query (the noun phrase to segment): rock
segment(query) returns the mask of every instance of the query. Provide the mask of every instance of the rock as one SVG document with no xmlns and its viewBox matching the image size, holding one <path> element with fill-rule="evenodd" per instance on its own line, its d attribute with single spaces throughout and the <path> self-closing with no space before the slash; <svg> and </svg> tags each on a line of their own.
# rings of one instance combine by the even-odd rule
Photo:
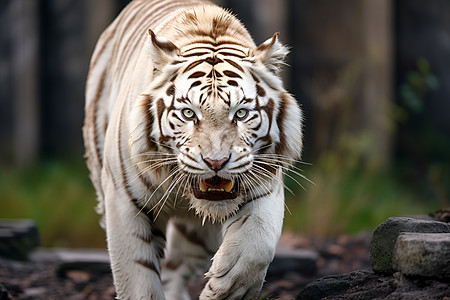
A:
<svg viewBox="0 0 450 300">
<path fill-rule="evenodd" d="M 0 285 L 0 300 L 11 300 L 11 297 L 7 289 L 1 284 Z"/>
<path fill-rule="evenodd" d="M 377 227 L 373 234 L 370 250 L 370 257 L 373 269 L 376 272 L 391 274 L 395 271 L 392 266 L 393 251 L 397 240 L 398 235 L 404 232 L 427 233 L 450 233 L 450 225 L 443 222 L 401 217 L 391 217 Z"/>
<path fill-rule="evenodd" d="M 84 249 L 68 250 L 70 249 L 62 249 L 46 250 L 42 249 L 34 252 L 30 256 L 30 260 L 34 262 L 53 262 L 56 266 L 56 272 L 59 277 L 70 277 L 74 274 L 81 275 L 73 270 L 80 271 L 84 273 L 94 274 L 96 276 L 110 273 L 110 261 L 108 253 L 104 250 Z"/>
<path fill-rule="evenodd" d="M 355 287 L 361 286 L 370 281 L 375 281 L 379 277 L 368 271 L 355 271 L 353 272 L 344 274 L 327 276 L 319 279 L 307 285 L 301 293 L 296 298 L 296 300 L 311 300 L 327 298 L 328 299 L 334 295 L 340 295 Z M 380 285 L 379 288 L 376 292 L 376 296 L 389 294 L 393 291 L 389 284 Z M 366 298 L 360 298 L 363 299 L 372 299 L 368 293 Z"/>
<path fill-rule="evenodd" d="M 25 260 L 28 258 L 28 254 L 38 246 L 39 246 L 40 242 L 38 230 L 36 224 L 31 220 L 14 220 L 2 219 L 0 222 L 0 256 L 18 260 Z"/>
<path fill-rule="evenodd" d="M 318 300 L 326 298 L 328 300 L 336 299 L 357 300 L 363 300 L 367 299 L 378 300 L 395 300 L 399 299 L 420 300 L 424 299 L 437 300 L 442 299 L 450 294 L 450 286 L 448 280 L 441 280 L 413 278 L 404 277 L 400 272 L 396 273 L 392 276 L 378 275 L 375 273 L 364 271 L 355 271 L 346 274 L 327 276 L 319 279 L 307 285 L 296 298 L 296 300 Z"/>
<path fill-rule="evenodd" d="M 450 278 L 450 233 L 403 233 L 398 236 L 394 250 L 393 261 L 393 268 L 405 275 L 416 276 Z"/>
<path fill-rule="evenodd" d="M 273 261 L 269 266 L 267 274 L 267 277 L 279 277 L 286 273 L 290 272 L 294 272 L 306 276 L 312 276 L 316 273 L 317 269 L 317 262 L 319 255 L 315 252 L 310 250 L 298 249 L 291 249 L 283 247 L 278 247 L 276 251 L 275 257 Z"/>
</svg>

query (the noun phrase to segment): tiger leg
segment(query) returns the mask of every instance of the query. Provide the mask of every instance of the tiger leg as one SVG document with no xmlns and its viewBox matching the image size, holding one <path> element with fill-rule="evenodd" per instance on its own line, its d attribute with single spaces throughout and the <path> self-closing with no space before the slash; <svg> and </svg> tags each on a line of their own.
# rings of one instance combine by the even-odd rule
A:
<svg viewBox="0 0 450 300">
<path fill-rule="evenodd" d="M 211 258 L 214 254 L 221 242 L 220 226 L 208 223 L 202 226 L 199 220 L 190 220 L 172 219 L 169 223 L 167 230 L 167 243 L 166 258 L 163 265 L 162 280 L 167 299 L 175 300 L 190 299 L 187 287 L 188 282 L 197 272 L 208 266 Z"/>
<path fill-rule="evenodd" d="M 270 193 L 246 204 L 236 215 L 226 221 L 223 226 L 224 240 L 213 259 L 213 263 L 206 276 L 210 278 L 201 294 L 200 299 L 252 299 L 257 297 L 262 287 L 268 266 L 273 259 L 278 241 L 281 233 L 284 213 L 284 196 L 282 184 L 278 184 Z"/>
<path fill-rule="evenodd" d="M 149 216 L 143 211 L 141 213 L 124 191 L 114 189 L 111 183 L 106 190 L 105 197 L 105 212 L 107 227 L 107 239 L 115 288 L 116 288 L 117 299 L 128 299 L 132 300 L 139 299 L 165 299 L 161 283 L 160 276 L 161 269 L 160 265 L 160 261 L 164 253 L 165 238 L 164 229 L 164 223 L 160 215 L 158 219 L 159 224 L 153 223 Z"/>
</svg>

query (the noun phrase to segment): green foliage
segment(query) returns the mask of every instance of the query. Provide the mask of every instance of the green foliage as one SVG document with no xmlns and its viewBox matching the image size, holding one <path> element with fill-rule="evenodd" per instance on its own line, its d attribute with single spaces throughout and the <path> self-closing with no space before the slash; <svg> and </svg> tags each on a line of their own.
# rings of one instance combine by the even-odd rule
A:
<svg viewBox="0 0 450 300">
<path fill-rule="evenodd" d="M 314 165 L 298 167 L 307 167 L 304 175 L 316 184 L 306 184 L 306 190 L 302 192 L 297 188 L 294 196 L 288 194 L 286 203 L 291 213 L 286 213 L 285 227 L 291 230 L 313 235 L 328 236 L 343 233 L 355 233 L 365 230 L 372 230 L 379 224 L 392 216 L 399 216 L 430 213 L 450 204 L 434 196 L 430 196 L 424 186 L 415 186 L 402 182 L 401 177 L 396 169 L 399 165 L 394 163 L 392 168 L 385 169 L 373 167 L 371 159 L 367 157 L 367 149 L 371 149 L 373 141 L 369 133 L 359 135 L 348 133 L 342 136 L 337 148 L 333 151 L 327 151 L 320 154 Z M 287 177 L 287 186 L 295 190 L 295 183 Z M 435 178 L 441 176 L 442 169 L 437 167 Z"/>
<path fill-rule="evenodd" d="M 264 294 L 259 298 L 257 299 L 260 300 L 273 300 L 278 299 L 274 297 L 269 294 Z"/>
<path fill-rule="evenodd" d="M 363 230 L 372 230 L 380 223 L 392 216 L 401 216 L 415 214 L 425 214 L 450 206 L 450 151 L 450 142 L 447 137 L 422 121 L 426 95 L 430 92 L 439 89 L 439 81 L 432 72 L 429 62 L 423 58 L 418 58 L 415 70 L 411 70 L 399 88 L 399 103 L 394 109 L 394 118 L 390 118 L 391 123 L 384 126 L 390 130 L 398 130 L 398 134 L 393 134 L 396 153 L 391 158 L 387 157 L 384 163 L 377 160 L 378 140 L 379 136 L 369 128 L 352 129 L 347 126 L 340 126 L 341 130 L 334 130 L 332 143 L 328 150 L 318 153 L 314 160 L 313 166 L 307 168 L 305 174 L 316 185 L 306 185 L 306 192 L 296 190 L 296 196 L 287 196 L 287 205 L 292 213 L 287 213 L 285 226 L 292 230 L 322 236 L 340 233 L 353 233 Z M 352 120 L 354 111 L 352 106 L 335 106 L 342 123 Z M 351 81 L 342 81 L 335 85 L 343 90 L 352 91 L 358 83 Z M 326 94 L 322 102 L 327 103 L 333 99 L 330 95 Z M 341 99 L 352 99 L 352 94 L 347 91 Z M 292 189 L 292 182 L 288 181 L 288 186 Z"/>
<path fill-rule="evenodd" d="M 425 202 L 416 189 L 405 187 L 395 175 L 380 171 L 373 173 L 360 169 L 346 169 L 340 165 L 340 157 L 331 153 L 323 154 L 317 165 L 311 167 L 306 174 L 316 185 L 307 185 L 306 192 L 296 191 L 296 196 L 287 196 L 286 203 L 291 213 L 287 213 L 285 219 L 285 227 L 290 230 L 320 236 L 329 236 L 341 233 L 356 233 L 366 230 L 372 230 L 379 224 L 392 216 L 400 216 L 418 214 L 424 214 L 435 211 L 440 207 L 438 201 Z"/>
<path fill-rule="evenodd" d="M 401 103 L 404 108 L 408 111 L 415 114 L 422 112 L 424 107 L 424 97 L 429 91 L 433 91 L 439 89 L 439 82 L 436 76 L 431 72 L 429 62 L 424 58 L 419 58 L 417 61 L 417 69 L 409 71 L 405 80 L 400 87 L 400 93 Z"/>
<path fill-rule="evenodd" d="M 0 218 L 31 218 L 37 223 L 41 237 L 41 245 L 47 247 L 105 247 L 105 234 L 98 224 L 99 217 L 95 213 L 94 208 L 96 201 L 94 190 L 89 180 L 87 169 L 81 161 L 74 162 L 46 161 L 28 169 L 20 171 L 12 169 L 2 168 L 0 172 L 0 198 L 1 205 Z"/>
<path fill-rule="evenodd" d="M 395 166 L 402 176 L 410 185 L 418 187 L 425 192 L 427 199 L 436 199 L 442 208 L 449 206 L 450 192 L 450 150 L 450 141 L 447 135 L 435 121 L 432 113 L 425 113 L 426 98 L 428 94 L 439 89 L 439 80 L 432 72 L 429 62 L 424 58 L 419 58 L 414 69 L 408 72 L 406 78 L 399 88 L 399 100 L 396 109 L 396 118 L 398 122 L 397 145 L 397 161 Z"/>
</svg>

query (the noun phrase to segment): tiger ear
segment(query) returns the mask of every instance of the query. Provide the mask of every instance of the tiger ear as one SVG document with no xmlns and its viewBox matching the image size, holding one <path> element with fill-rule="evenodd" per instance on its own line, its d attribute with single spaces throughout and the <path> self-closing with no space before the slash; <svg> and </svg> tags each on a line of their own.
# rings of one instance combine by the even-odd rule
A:
<svg viewBox="0 0 450 300">
<path fill-rule="evenodd" d="M 257 47 L 254 52 L 254 57 L 258 60 L 262 62 L 267 68 L 276 74 L 278 74 L 281 68 L 281 65 L 285 64 L 284 59 L 289 52 L 288 48 L 281 43 L 278 38 L 279 33 L 277 31 L 272 37 L 268 39 Z"/>
<path fill-rule="evenodd" d="M 149 28 L 147 37 L 146 46 L 147 50 L 151 57 L 155 68 L 160 69 L 166 64 L 173 60 L 179 53 L 179 48 L 169 40 L 165 38 L 160 36 L 156 36 L 154 32 Z"/>
</svg>

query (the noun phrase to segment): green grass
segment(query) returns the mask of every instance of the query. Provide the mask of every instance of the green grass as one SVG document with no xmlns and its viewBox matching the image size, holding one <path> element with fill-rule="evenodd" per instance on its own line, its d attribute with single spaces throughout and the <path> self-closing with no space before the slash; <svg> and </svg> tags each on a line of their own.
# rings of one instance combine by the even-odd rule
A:
<svg viewBox="0 0 450 300">
<path fill-rule="evenodd" d="M 286 204 L 291 213 L 287 212 L 285 219 L 285 228 L 293 231 L 322 236 L 329 236 L 341 233 L 355 233 L 374 230 L 380 223 L 392 216 L 401 216 L 431 213 L 442 208 L 449 203 L 442 203 L 435 198 L 426 198 L 424 191 L 416 186 L 410 185 L 406 186 L 393 171 L 368 171 L 364 169 L 354 168 L 349 169 L 329 161 L 337 157 L 329 157 L 327 162 L 319 161 L 317 166 L 309 166 L 304 174 L 316 184 L 304 184 L 306 191 L 295 188 L 295 196 L 286 193 Z M 287 182 L 287 186 L 295 186 L 289 178 Z"/>
<path fill-rule="evenodd" d="M 21 171 L 2 167 L 0 174 L 0 218 L 29 218 L 34 220 L 38 226 L 41 237 L 41 245 L 47 247 L 105 247 L 105 234 L 98 224 L 99 216 L 93 211 L 97 201 L 94 190 L 88 177 L 88 171 L 81 160 L 76 162 L 56 161 L 47 161 Z"/>
</svg>

